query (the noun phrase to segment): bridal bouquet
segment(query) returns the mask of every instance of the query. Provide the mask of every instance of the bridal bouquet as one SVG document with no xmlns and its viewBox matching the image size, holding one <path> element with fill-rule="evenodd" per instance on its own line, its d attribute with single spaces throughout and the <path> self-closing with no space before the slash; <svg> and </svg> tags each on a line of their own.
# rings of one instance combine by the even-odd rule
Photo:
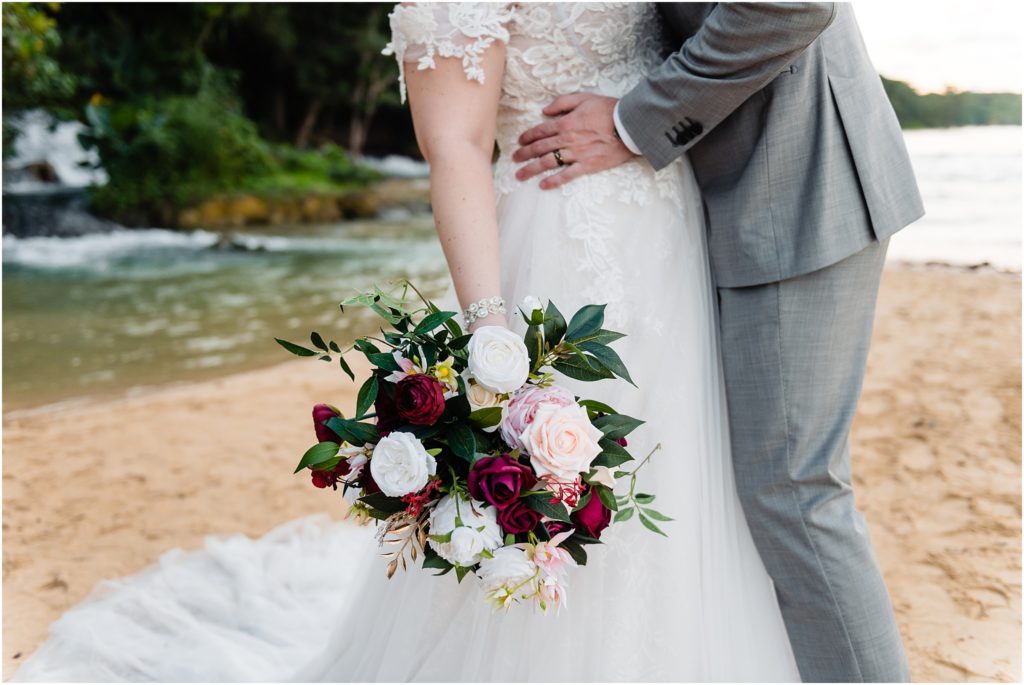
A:
<svg viewBox="0 0 1024 685">
<path fill-rule="evenodd" d="M 587 562 L 586 545 L 599 543 L 606 528 L 635 516 L 648 530 L 664 535 L 655 522 L 672 520 L 650 507 L 655 496 L 636 491 L 637 472 L 654 452 L 633 467 L 626 436 L 643 423 L 597 401 L 578 398 L 557 383 L 554 371 L 584 382 L 618 377 L 632 383 L 625 365 L 609 345 L 624 335 L 603 329 L 604 305 L 586 305 L 567 321 L 553 303 L 527 297 L 519 311 L 529 325 L 523 339 L 504 327 L 486 326 L 465 335 L 451 312 L 441 311 L 407 282 L 390 292 L 376 288 L 343 301 L 340 307 L 368 307 L 391 327 L 379 337 L 361 337 L 347 351 L 315 332 L 310 337 L 313 349 L 277 339 L 290 353 L 330 361 L 336 356 L 343 371 L 355 380 L 344 355 L 353 350 L 364 355 L 374 370 L 358 391 L 354 416 L 348 419 L 336 408 L 322 403 L 312 409 L 317 443 L 303 455 L 295 471 L 309 470 L 315 487 L 339 489 L 351 503 L 351 512 L 364 522 L 376 518 L 389 576 L 417 560 L 442 575 L 454 569 L 459 582 L 471 572 L 481 580 L 487 601 L 499 609 L 520 601 L 533 602 L 543 610 L 564 605 L 569 569 Z M 628 483 L 628 492 L 614 494 L 618 482 Z M 419 298 L 410 303 L 410 290 Z"/>
</svg>

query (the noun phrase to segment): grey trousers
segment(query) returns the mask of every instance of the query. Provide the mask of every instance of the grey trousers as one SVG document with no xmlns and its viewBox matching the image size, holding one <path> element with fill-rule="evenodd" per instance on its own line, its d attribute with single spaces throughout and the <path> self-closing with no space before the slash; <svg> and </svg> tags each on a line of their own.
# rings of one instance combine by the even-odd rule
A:
<svg viewBox="0 0 1024 685">
<path fill-rule="evenodd" d="M 736 484 L 757 547 L 774 584 L 803 682 L 897 682 L 909 680 L 908 667 L 889 596 L 875 557 L 864 518 L 856 508 L 852 489 L 848 434 L 862 386 L 880 278 L 888 240 L 821 270 L 784 281 L 750 287 L 718 289 L 722 346 Z"/>
</svg>

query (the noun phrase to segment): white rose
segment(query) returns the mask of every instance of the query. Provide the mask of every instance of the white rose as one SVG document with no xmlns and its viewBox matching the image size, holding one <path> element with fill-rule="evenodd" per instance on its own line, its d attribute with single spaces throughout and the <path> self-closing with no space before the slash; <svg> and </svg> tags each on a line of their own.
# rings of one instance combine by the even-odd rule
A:
<svg viewBox="0 0 1024 685">
<path fill-rule="evenodd" d="M 499 326 L 483 326 L 474 332 L 468 346 L 468 369 L 479 384 L 496 393 L 508 393 L 518 389 L 526 383 L 530 370 L 529 354 L 523 341 L 519 336 L 506 328 Z"/>
<path fill-rule="evenodd" d="M 611 468 L 604 466 L 595 466 L 590 481 L 592 483 L 597 483 L 605 486 L 611 489 L 614 489 L 616 484 L 613 472 Z"/>
<path fill-rule="evenodd" d="M 520 305 L 520 309 L 528 319 L 535 310 L 543 310 L 543 305 L 539 298 L 528 294 L 522 301 Z"/>
<path fill-rule="evenodd" d="M 531 462 L 538 477 L 545 477 L 561 482 L 573 482 L 580 473 L 587 470 L 594 459 L 602 450 L 598 442 L 604 434 L 592 425 L 585 409 L 577 404 L 562 406 L 549 403 L 539 403 L 533 420 L 521 434 L 520 441 L 531 458 Z"/>
<path fill-rule="evenodd" d="M 497 521 L 497 509 L 478 501 L 458 498 L 448 495 L 441 499 L 429 515 L 429 525 L 430 535 L 443 536 L 451 534 L 450 540 L 442 543 L 430 537 L 428 544 L 444 559 L 458 566 L 469 567 L 479 562 L 483 551 L 497 549 L 501 544 L 502 540 L 500 527 Z"/>
<path fill-rule="evenodd" d="M 386 496 L 401 496 L 421 490 L 427 483 L 429 476 L 436 474 L 436 460 L 432 455 L 428 454 L 422 444 L 413 434 L 405 432 L 393 432 L 380 440 L 374 448 L 369 464 L 372 477 Z"/>
<path fill-rule="evenodd" d="M 512 598 L 512 588 L 518 587 L 519 594 L 527 596 L 532 595 L 535 590 L 535 584 L 526 582 L 537 574 L 537 567 L 528 557 L 524 549 L 512 546 L 506 546 L 495 550 L 492 557 L 482 559 L 476 573 L 482 583 L 484 591 L 496 599 Z"/>
</svg>

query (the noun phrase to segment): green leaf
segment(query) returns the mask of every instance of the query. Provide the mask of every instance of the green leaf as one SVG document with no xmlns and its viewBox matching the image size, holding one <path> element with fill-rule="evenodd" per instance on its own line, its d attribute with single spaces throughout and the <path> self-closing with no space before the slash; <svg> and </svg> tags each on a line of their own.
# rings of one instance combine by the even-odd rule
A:
<svg viewBox="0 0 1024 685">
<path fill-rule="evenodd" d="M 616 440 L 626 436 L 645 422 L 622 414 L 613 414 L 600 417 L 592 421 L 592 424 L 604 433 L 606 438 L 612 440 Z"/>
<path fill-rule="evenodd" d="M 466 425 L 462 423 L 455 423 L 448 432 L 447 436 L 449 447 L 454 454 L 468 462 L 472 463 L 476 450 L 476 439 L 471 429 Z"/>
<path fill-rule="evenodd" d="M 545 341 L 551 348 L 559 343 L 565 335 L 566 329 L 566 321 L 555 305 L 549 300 L 546 311 L 543 324 Z"/>
<path fill-rule="evenodd" d="M 360 497 L 359 501 L 374 509 L 387 514 L 394 513 L 406 509 L 408 505 L 397 497 L 389 497 L 381 492 L 377 492 Z"/>
<path fill-rule="evenodd" d="M 459 584 L 462 580 L 471 570 L 469 567 L 455 566 L 455 570 Z"/>
<path fill-rule="evenodd" d="M 673 521 L 674 519 L 655 510 L 650 508 L 643 508 L 642 511 L 643 513 L 652 519 L 660 521 Z"/>
<path fill-rule="evenodd" d="M 615 467 L 632 460 L 632 455 L 617 443 L 606 438 L 603 438 L 598 442 L 603 451 L 595 458 L 591 464 L 593 466 L 605 466 L 611 468 Z"/>
<path fill-rule="evenodd" d="M 455 312 L 438 311 L 428 315 L 417 324 L 413 332 L 415 335 L 422 335 L 433 330 L 455 316 Z"/>
<path fill-rule="evenodd" d="M 594 304 L 584 306 L 573 316 L 568 325 L 564 338 L 572 343 L 586 336 L 591 335 L 600 330 L 604 320 L 604 312 L 606 305 L 595 305 Z"/>
<path fill-rule="evenodd" d="M 580 344 L 588 342 L 593 342 L 601 344 L 609 344 L 626 336 L 625 334 L 617 332 L 602 329 L 576 342 Z"/>
<path fill-rule="evenodd" d="M 359 422 L 355 420 L 345 419 L 338 417 L 333 417 L 324 422 L 326 426 L 337 434 L 344 440 L 354 445 L 360 446 L 369 443 L 376 443 L 379 439 L 378 431 L 374 425 Z"/>
<path fill-rule="evenodd" d="M 338 357 L 339 364 L 341 368 L 350 378 L 353 382 L 355 379 L 354 374 L 351 368 L 341 354 Z"/>
<path fill-rule="evenodd" d="M 446 571 L 451 570 L 453 565 L 438 555 L 434 554 L 435 555 L 425 555 L 422 565 L 423 568 L 427 568 L 442 569 Z"/>
<path fill-rule="evenodd" d="M 504 546 L 509 546 L 515 543 L 515 535 L 510 533 L 505 535 L 504 542 Z"/>
<path fill-rule="evenodd" d="M 312 332 L 310 335 L 310 339 L 313 345 L 318 348 L 325 351 L 329 351 L 329 349 L 321 335 L 317 332 Z"/>
<path fill-rule="evenodd" d="M 615 516 L 612 523 L 617 523 L 629 520 L 635 513 L 636 509 L 632 507 L 620 510 Z"/>
<path fill-rule="evenodd" d="M 391 353 L 382 352 L 376 353 L 368 353 L 366 356 L 370 363 L 379 368 L 386 371 L 397 372 L 401 371 L 401 368 Z"/>
<path fill-rule="evenodd" d="M 531 370 L 536 369 L 538 360 L 543 353 L 542 346 L 543 341 L 539 326 L 530 324 L 524 336 L 524 343 L 528 351 Z"/>
<path fill-rule="evenodd" d="M 642 511 L 639 515 L 639 518 L 642 524 L 651 531 L 666 537 L 669 537 L 649 519 L 651 518 L 646 517 Z"/>
<path fill-rule="evenodd" d="M 607 345 L 595 342 L 584 342 L 579 345 L 580 348 L 590 353 L 600 361 L 604 366 L 617 375 L 636 387 L 619 355 Z"/>
<path fill-rule="evenodd" d="M 602 503 L 607 508 L 613 511 L 617 511 L 619 509 L 613 493 L 609 488 L 602 486 L 596 486 L 595 488 Z"/>
<path fill-rule="evenodd" d="M 455 337 L 448 345 L 449 349 L 454 350 L 460 350 L 466 347 L 471 339 L 473 334 L 466 334 Z"/>
<path fill-rule="evenodd" d="M 306 468 L 322 464 L 336 457 L 340 448 L 338 443 L 330 441 L 325 441 L 317 444 L 308 449 L 302 457 L 298 465 L 293 473 L 297 473 Z"/>
<path fill-rule="evenodd" d="M 275 338 L 276 342 L 289 352 L 297 356 L 304 357 L 316 356 L 318 352 L 306 348 L 295 344 L 288 341 L 277 338 Z"/>
<path fill-rule="evenodd" d="M 579 499 L 575 507 L 573 507 L 573 512 L 578 511 L 584 508 L 589 502 L 592 496 L 593 489 L 588 489 L 586 493 Z"/>
<path fill-rule="evenodd" d="M 371 375 L 360 388 L 357 397 L 356 419 L 363 418 L 376 399 L 378 391 L 378 380 L 376 375 Z"/>
<path fill-rule="evenodd" d="M 329 344 L 329 348 L 336 353 L 341 353 L 341 349 L 340 348 L 336 342 L 332 340 Z"/>
<path fill-rule="evenodd" d="M 559 547 L 564 548 L 576 562 L 578 565 L 582 566 L 586 565 L 587 559 L 587 554 L 583 546 L 573 539 L 574 536 L 562 541 L 559 545 Z"/>
<path fill-rule="evenodd" d="M 380 351 L 372 342 L 364 338 L 357 338 L 353 344 L 356 349 L 365 354 L 375 353 L 379 353 Z"/>
<path fill-rule="evenodd" d="M 594 412 L 602 412 L 606 414 L 617 414 L 618 412 L 609 405 L 595 400 L 585 399 L 578 402 L 581 405 Z"/>
<path fill-rule="evenodd" d="M 585 382 L 596 381 L 608 378 L 613 378 L 614 374 L 607 370 L 602 368 L 597 370 L 581 361 L 576 357 L 570 357 L 569 359 L 559 360 L 553 363 L 552 367 L 556 370 L 571 378 Z"/>
<path fill-rule="evenodd" d="M 569 512 L 565 506 L 560 502 L 553 504 L 550 501 L 552 494 L 547 492 L 539 495 L 533 495 L 525 498 L 526 504 L 535 511 L 552 519 L 568 523 L 571 522 Z"/>
<path fill-rule="evenodd" d="M 469 416 L 469 420 L 473 421 L 481 429 L 497 425 L 501 421 L 502 415 L 502 407 L 486 407 L 473 411 Z"/>
<path fill-rule="evenodd" d="M 643 504 L 649 504 L 655 499 L 654 495 L 643 493 L 638 493 L 633 497 L 638 503 Z"/>
</svg>

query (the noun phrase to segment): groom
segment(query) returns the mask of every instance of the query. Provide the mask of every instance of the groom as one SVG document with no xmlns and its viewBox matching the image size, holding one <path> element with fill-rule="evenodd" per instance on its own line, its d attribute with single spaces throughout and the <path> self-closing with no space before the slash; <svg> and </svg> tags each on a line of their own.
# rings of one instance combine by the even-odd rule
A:
<svg viewBox="0 0 1024 685">
<path fill-rule="evenodd" d="M 889 598 L 874 555 L 864 519 L 854 505 L 847 438 L 862 384 L 878 287 L 889 237 L 924 213 L 898 123 L 867 54 L 849 3 L 660 3 L 660 9 L 680 48 L 620 100 L 589 94 L 561 96 L 544 111 L 552 119 L 522 134 L 515 160 L 527 163 L 517 172 L 521 180 L 560 166 L 563 170 L 542 180 L 541 188 L 554 188 L 579 176 L 610 168 L 640 153 L 657 170 L 687 152 L 702 191 L 712 268 L 718 291 L 722 348 L 737 486 L 754 539 L 774 585 L 803 681 L 877 682 L 909 680 L 908 667 Z"/>
</svg>

